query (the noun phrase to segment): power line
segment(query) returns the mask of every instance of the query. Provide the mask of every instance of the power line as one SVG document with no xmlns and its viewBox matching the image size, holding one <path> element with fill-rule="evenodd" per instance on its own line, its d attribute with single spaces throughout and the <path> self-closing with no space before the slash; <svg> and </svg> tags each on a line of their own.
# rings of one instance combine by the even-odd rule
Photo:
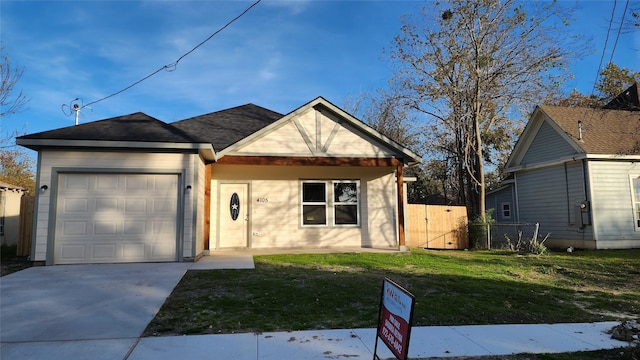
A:
<svg viewBox="0 0 640 360">
<path fill-rule="evenodd" d="M 165 65 L 139 80 L 120 90 L 109 95 L 81 106 L 80 109 L 87 107 L 115 96 L 139 84 L 164 70 L 171 72 L 175 70 L 180 61 L 210 40 L 219 33 L 243 16 L 259 3 L 261 2 L 261 0 L 257 0 L 237 16 L 229 21 L 228 22 L 190 50 L 179 57 L 175 62 Z"/>
<path fill-rule="evenodd" d="M 612 27 L 612 23 L 615 16 L 615 12 L 617 1 L 614 0 L 613 7 L 610 20 L 606 38 L 602 53 L 595 80 L 592 89 L 591 94 L 594 94 L 596 85 L 600 76 L 601 69 L 602 67 L 602 63 L 605 56 L 607 45 L 609 38 L 610 32 Z"/>
<path fill-rule="evenodd" d="M 620 23 L 612 51 L 610 57 L 609 62 L 610 64 L 613 60 L 614 54 L 616 49 L 620 34 L 623 26 L 626 13 L 629 4 L 629 0 L 627 0 L 625 6 L 624 10 L 621 17 Z"/>
</svg>

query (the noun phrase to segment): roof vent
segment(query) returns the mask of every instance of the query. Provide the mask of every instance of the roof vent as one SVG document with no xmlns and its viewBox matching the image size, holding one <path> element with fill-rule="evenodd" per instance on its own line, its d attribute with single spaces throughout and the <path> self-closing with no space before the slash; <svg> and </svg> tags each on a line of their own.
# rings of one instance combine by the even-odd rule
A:
<svg viewBox="0 0 640 360">
<path fill-rule="evenodd" d="M 583 140 L 582 131 L 582 121 L 580 120 L 578 120 L 578 140 L 581 141 Z"/>
</svg>

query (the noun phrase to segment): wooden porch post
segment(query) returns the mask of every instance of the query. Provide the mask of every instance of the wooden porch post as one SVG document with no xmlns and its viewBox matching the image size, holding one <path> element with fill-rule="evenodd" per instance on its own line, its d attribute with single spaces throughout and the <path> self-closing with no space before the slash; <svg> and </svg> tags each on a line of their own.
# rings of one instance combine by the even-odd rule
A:
<svg viewBox="0 0 640 360">
<path fill-rule="evenodd" d="M 398 162 L 396 166 L 397 190 L 398 221 L 399 239 L 399 247 L 401 251 L 406 250 L 405 235 L 404 207 L 404 191 L 403 182 L 404 184 L 403 175 L 403 162 Z"/>
<path fill-rule="evenodd" d="M 205 167 L 204 202 L 204 230 L 203 228 L 204 236 L 204 250 L 210 250 L 210 228 L 211 218 L 210 220 L 211 212 L 211 180 L 212 164 L 206 164 Z"/>
</svg>

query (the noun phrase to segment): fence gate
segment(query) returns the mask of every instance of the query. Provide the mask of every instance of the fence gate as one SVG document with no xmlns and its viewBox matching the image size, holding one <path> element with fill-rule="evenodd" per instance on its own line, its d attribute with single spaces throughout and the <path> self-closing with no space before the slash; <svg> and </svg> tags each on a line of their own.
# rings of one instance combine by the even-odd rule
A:
<svg viewBox="0 0 640 360">
<path fill-rule="evenodd" d="M 407 210 L 407 246 L 434 249 L 463 249 L 468 248 L 468 223 L 466 207 L 462 206 L 428 205 L 416 204 L 409 204 Z"/>
<path fill-rule="evenodd" d="M 17 247 L 17 256 L 29 256 L 31 253 L 32 229 L 34 210 L 34 196 L 25 195 L 21 199 L 19 233 L 19 237 Z"/>
</svg>

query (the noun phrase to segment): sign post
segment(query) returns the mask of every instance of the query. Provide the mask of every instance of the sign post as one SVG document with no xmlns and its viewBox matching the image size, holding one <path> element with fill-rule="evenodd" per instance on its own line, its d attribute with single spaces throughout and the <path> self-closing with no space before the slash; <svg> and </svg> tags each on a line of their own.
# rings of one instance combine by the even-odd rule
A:
<svg viewBox="0 0 640 360">
<path fill-rule="evenodd" d="M 397 359 L 404 360 L 408 359 L 408 351 L 415 299 L 413 295 L 399 285 L 387 278 L 385 278 L 383 282 L 376 338 L 374 350 L 374 360 L 379 359 L 377 355 L 377 347 L 379 337 L 384 342 Z"/>
</svg>

